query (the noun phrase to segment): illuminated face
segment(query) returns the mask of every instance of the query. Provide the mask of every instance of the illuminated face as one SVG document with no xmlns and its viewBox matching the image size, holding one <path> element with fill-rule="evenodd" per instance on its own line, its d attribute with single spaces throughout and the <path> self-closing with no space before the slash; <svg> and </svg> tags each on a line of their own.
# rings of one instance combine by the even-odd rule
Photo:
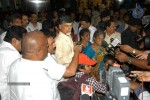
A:
<svg viewBox="0 0 150 100">
<path fill-rule="evenodd" d="M 33 23 L 37 23 L 37 15 L 36 14 L 32 14 L 30 18 L 31 22 Z"/>
<path fill-rule="evenodd" d="M 81 37 L 82 39 L 82 41 L 89 41 L 90 39 L 90 34 L 91 33 L 87 32 Z"/>
<path fill-rule="evenodd" d="M 20 20 L 19 18 L 14 20 L 11 22 L 12 27 L 13 26 L 22 26 L 21 18 Z"/>
<path fill-rule="evenodd" d="M 101 46 L 102 43 L 104 39 L 104 35 L 102 34 L 101 34 L 95 38 L 94 39 L 94 43 L 100 46 Z"/>
<path fill-rule="evenodd" d="M 64 23 L 60 25 L 59 26 L 59 30 L 63 33 L 67 35 L 70 35 L 71 33 L 72 27 L 72 23 Z"/>
<path fill-rule="evenodd" d="M 116 29 L 116 23 L 115 22 L 111 22 L 111 23 L 110 27 L 107 27 L 107 29 L 110 33 L 114 33 Z"/>
<path fill-rule="evenodd" d="M 89 28 L 90 24 L 88 22 L 84 21 L 80 21 L 81 27 L 84 28 Z"/>
<path fill-rule="evenodd" d="M 85 64 L 84 73 L 86 73 L 87 74 L 91 72 L 92 68 L 92 66 L 86 65 Z"/>
<path fill-rule="evenodd" d="M 25 27 L 27 26 L 29 22 L 28 17 L 29 16 L 23 15 L 22 18 L 22 26 Z"/>
</svg>

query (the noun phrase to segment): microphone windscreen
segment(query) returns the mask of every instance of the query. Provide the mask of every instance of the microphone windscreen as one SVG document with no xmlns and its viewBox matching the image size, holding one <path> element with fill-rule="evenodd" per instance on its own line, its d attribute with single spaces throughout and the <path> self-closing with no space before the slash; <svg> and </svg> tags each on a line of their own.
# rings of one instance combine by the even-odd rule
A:
<svg viewBox="0 0 150 100">
<path fill-rule="evenodd" d="M 104 48 L 108 47 L 108 43 L 106 41 L 102 41 L 102 45 Z"/>
</svg>

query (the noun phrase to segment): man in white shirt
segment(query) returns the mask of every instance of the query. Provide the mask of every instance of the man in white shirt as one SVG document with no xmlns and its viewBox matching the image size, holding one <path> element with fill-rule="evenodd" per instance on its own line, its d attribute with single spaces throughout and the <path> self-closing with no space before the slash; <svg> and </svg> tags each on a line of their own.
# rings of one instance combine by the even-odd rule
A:
<svg viewBox="0 0 150 100">
<path fill-rule="evenodd" d="M 17 13 L 13 14 L 10 16 L 10 25 L 13 26 L 22 26 L 21 17 L 21 15 Z M 0 36 L 1 40 L 0 38 L 0 42 L 1 44 L 6 35 L 6 32 L 7 31 L 3 32 Z"/>
<path fill-rule="evenodd" d="M 34 31 L 38 31 L 42 29 L 42 24 L 36 21 L 38 20 L 37 15 L 36 13 L 32 12 L 29 17 L 30 21 L 27 27 L 26 28 L 28 32 Z"/>
<path fill-rule="evenodd" d="M 80 26 L 79 30 L 80 32 L 82 28 L 88 28 L 90 31 L 90 42 L 93 43 L 93 36 L 95 32 L 97 29 L 93 26 L 91 24 L 91 18 L 88 16 L 82 16 L 80 19 L 81 28 Z M 78 36 L 78 42 L 80 39 L 78 34 Z"/>
<path fill-rule="evenodd" d="M 11 64 L 17 59 L 21 57 L 21 54 L 20 56 L 19 51 L 21 51 L 21 40 L 23 36 L 23 34 L 27 32 L 25 29 L 20 26 L 11 26 L 8 30 L 3 42 L 0 45 L 0 92 L 2 100 L 9 100 L 9 90 L 7 84 L 7 78 L 10 67 Z"/>
<path fill-rule="evenodd" d="M 60 15 L 59 22 L 59 33 L 56 38 L 55 40 L 56 46 L 56 51 L 55 53 L 56 59 L 59 64 L 63 64 L 64 66 L 68 67 L 68 66 L 72 60 L 72 58 L 74 54 L 74 44 L 71 36 L 72 24 L 73 22 L 71 17 L 67 15 L 62 15 L 61 17 Z"/>
<path fill-rule="evenodd" d="M 104 39 L 109 45 L 112 37 L 114 39 L 117 38 L 121 43 L 121 34 L 118 32 L 116 32 L 116 24 L 114 20 L 108 20 L 110 21 L 106 21 L 105 24 L 105 29 L 106 27 L 105 32 L 105 39 Z"/>
<path fill-rule="evenodd" d="M 57 86 L 57 82 L 63 77 L 61 76 L 69 77 L 75 75 L 76 69 L 77 69 L 78 59 L 79 52 L 81 51 L 81 46 L 77 46 L 75 47 L 75 51 L 73 59 L 68 68 L 56 63 L 50 55 L 47 58 L 49 44 L 48 46 L 48 44 L 47 37 L 41 32 L 33 31 L 35 32 L 29 32 L 31 33 L 25 35 L 22 41 L 22 58 L 19 59 L 14 62 L 11 66 L 10 72 L 9 74 L 9 78 L 10 92 L 11 100 L 60 100 L 59 91 L 58 93 Z"/>
</svg>

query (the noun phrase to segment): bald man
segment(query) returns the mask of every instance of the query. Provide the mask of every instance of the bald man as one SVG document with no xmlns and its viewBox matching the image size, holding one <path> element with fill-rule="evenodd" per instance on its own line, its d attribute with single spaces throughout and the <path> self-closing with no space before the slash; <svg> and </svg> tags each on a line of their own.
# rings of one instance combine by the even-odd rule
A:
<svg viewBox="0 0 150 100">
<path fill-rule="evenodd" d="M 57 64 L 52 61 L 46 60 L 47 58 L 48 50 L 48 46 L 47 37 L 41 32 L 31 32 L 24 36 L 24 37 L 22 41 L 22 58 L 19 59 L 14 62 L 11 66 L 9 77 L 10 93 L 11 100 L 60 100 L 59 94 L 57 88 L 57 81 L 61 79 L 63 75 L 64 76 L 69 76 L 67 77 L 74 75 L 77 67 L 78 61 L 78 57 L 80 50 L 81 52 L 81 47 L 77 46 L 75 49 L 75 53 L 72 61 L 68 68 L 65 67 L 61 65 Z"/>
</svg>

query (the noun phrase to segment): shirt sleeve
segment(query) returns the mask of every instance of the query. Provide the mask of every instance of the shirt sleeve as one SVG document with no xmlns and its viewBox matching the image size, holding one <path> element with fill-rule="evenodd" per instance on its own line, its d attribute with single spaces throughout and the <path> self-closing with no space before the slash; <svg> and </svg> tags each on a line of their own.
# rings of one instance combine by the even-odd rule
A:
<svg viewBox="0 0 150 100">
<path fill-rule="evenodd" d="M 93 88 L 93 90 L 98 92 L 103 93 L 105 94 L 107 91 L 107 86 L 106 85 L 101 83 L 97 81 L 93 78 L 91 78 L 93 77 L 89 78 L 88 77 L 87 82 L 89 82 L 89 86 L 90 84 Z"/>
<path fill-rule="evenodd" d="M 60 80 L 63 76 L 65 72 L 66 68 L 66 67 L 62 65 L 57 63 L 58 62 L 50 61 L 53 59 L 47 59 L 45 62 L 45 67 L 44 67 L 48 72 L 48 74 L 52 79 L 56 80 Z"/>
<path fill-rule="evenodd" d="M 142 85 L 139 85 L 137 89 L 134 90 L 135 95 L 137 96 L 139 100 L 142 100 L 142 92 L 143 94 L 143 100 L 149 100 L 150 96 L 150 93 L 148 91 L 147 92 L 143 86 L 143 92 L 142 89 Z"/>
</svg>

